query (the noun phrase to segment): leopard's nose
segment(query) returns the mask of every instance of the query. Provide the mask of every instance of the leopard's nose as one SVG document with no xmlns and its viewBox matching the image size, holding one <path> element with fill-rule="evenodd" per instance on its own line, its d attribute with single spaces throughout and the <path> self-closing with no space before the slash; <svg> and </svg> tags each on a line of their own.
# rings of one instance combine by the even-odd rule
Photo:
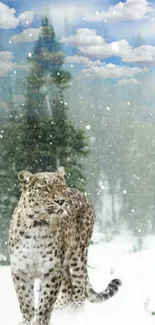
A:
<svg viewBox="0 0 155 325">
<path fill-rule="evenodd" d="M 58 199 L 53 201 L 55 201 L 55 202 L 61 206 L 64 204 L 65 200 L 63 199 Z"/>
</svg>

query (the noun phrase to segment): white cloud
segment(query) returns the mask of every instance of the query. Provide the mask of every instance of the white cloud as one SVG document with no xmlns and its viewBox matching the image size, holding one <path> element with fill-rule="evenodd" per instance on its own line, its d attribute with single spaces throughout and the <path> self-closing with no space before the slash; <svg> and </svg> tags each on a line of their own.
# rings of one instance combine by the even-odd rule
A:
<svg viewBox="0 0 155 325">
<path fill-rule="evenodd" d="M 66 44 L 70 44 L 72 46 L 78 47 L 79 54 L 86 56 L 90 58 L 101 58 L 103 59 L 112 56 L 123 56 L 131 50 L 131 48 L 127 41 L 123 39 L 119 41 L 110 43 L 109 44 L 105 42 L 104 38 L 98 35 L 97 36 L 96 30 L 91 29 L 87 28 L 81 28 L 76 30 L 76 34 L 62 39 L 62 42 Z"/>
<path fill-rule="evenodd" d="M 40 31 L 40 28 L 30 28 L 23 31 L 24 32 L 14 35 L 11 39 L 11 41 L 16 42 L 25 42 L 34 41 L 38 39 Z"/>
<path fill-rule="evenodd" d="M 88 58 L 76 55 L 74 56 L 67 56 L 65 59 L 65 63 L 79 64 L 83 65 L 92 66 L 98 65 L 96 66 L 104 65 L 102 64 L 104 63 L 99 60 L 92 61 Z"/>
<path fill-rule="evenodd" d="M 18 26 L 19 24 L 19 19 L 15 17 L 16 10 L 14 8 L 10 8 L 6 5 L 4 3 L 0 2 L 0 28 L 8 29 L 10 28 L 14 28 Z"/>
<path fill-rule="evenodd" d="M 121 41 L 114 42 L 107 44 L 107 43 L 101 46 L 93 46 L 85 47 L 87 46 L 79 47 L 79 53 L 83 55 L 87 56 L 90 58 L 102 58 L 102 59 L 113 56 L 119 56 L 121 57 L 127 54 L 131 49 L 131 48 L 127 41 L 125 40 L 119 40 Z"/>
<path fill-rule="evenodd" d="M 23 13 L 18 16 L 20 17 L 18 17 L 21 24 L 25 26 L 28 25 L 30 25 L 33 21 L 33 15 L 34 17 L 33 11 L 27 11 L 23 12 Z"/>
<path fill-rule="evenodd" d="M 139 73 L 146 72 L 149 70 L 145 68 L 143 68 L 133 67 L 133 68 L 126 66 L 119 66 L 109 63 L 111 64 L 106 64 L 103 66 L 98 67 L 94 66 L 87 69 L 84 69 L 80 72 L 79 77 L 94 79 L 114 78 L 131 78 L 135 75 Z"/>
<path fill-rule="evenodd" d="M 19 63 L 15 62 L 13 53 L 8 51 L 1 51 L 0 54 L 0 78 L 7 76 L 7 74 L 13 72 L 14 70 L 21 69 L 27 70 L 27 65 L 17 64 Z"/>
<path fill-rule="evenodd" d="M 33 12 L 31 11 L 30 10 L 20 14 L 19 17 L 17 17 L 15 16 L 16 12 L 15 8 L 11 8 L 3 3 L 1 1 L 0 3 L 0 28 L 8 29 L 12 28 L 16 28 L 19 24 L 20 23 L 25 26 L 31 24 L 33 20 Z"/>
<path fill-rule="evenodd" d="M 135 21 L 143 19 L 147 19 L 153 11 L 151 4 L 146 0 L 126 0 L 126 2 L 120 2 L 115 5 L 110 6 L 108 10 L 106 11 L 96 12 L 96 14 L 88 14 L 87 19 L 89 21 L 100 21 L 104 20 L 117 21 L 125 20 L 126 21 Z"/>
<path fill-rule="evenodd" d="M 142 83 L 138 80 L 134 78 L 130 78 L 132 79 L 123 79 L 118 81 L 117 84 L 120 85 L 128 85 L 126 86 L 131 85 L 138 85 Z"/>
<path fill-rule="evenodd" d="M 14 56 L 12 52 L 6 51 L 1 51 L 0 54 L 0 62 L 8 61 L 12 61 L 14 58 Z"/>
<path fill-rule="evenodd" d="M 155 64 L 155 46 L 148 45 L 144 45 L 134 48 L 130 46 L 127 40 L 123 39 L 110 43 L 106 43 L 103 37 L 97 35 L 96 31 L 86 28 L 81 28 L 76 30 L 76 34 L 72 35 L 67 38 L 63 38 L 62 41 L 63 42 L 71 45 L 77 47 L 78 51 L 78 56 L 75 56 L 75 58 L 70 58 L 70 60 L 84 64 L 88 65 L 90 62 L 90 66 L 96 64 L 91 64 L 92 61 L 89 61 L 89 59 L 104 59 L 109 57 L 116 56 L 121 57 L 123 62 L 132 63 L 151 65 Z"/>
<path fill-rule="evenodd" d="M 97 46 L 101 46 L 105 44 L 105 41 L 103 37 L 97 35 L 96 30 L 87 28 L 80 28 L 76 30 L 76 34 L 74 35 L 72 35 L 66 38 L 62 38 L 62 43 L 69 44 L 76 47 L 81 46 L 90 46 L 92 45 Z"/>
<path fill-rule="evenodd" d="M 152 65 L 150 64 L 155 64 L 155 46 L 147 45 L 142 45 L 142 46 L 132 49 L 124 56 L 122 60 L 123 62 L 134 63 Z"/>
</svg>

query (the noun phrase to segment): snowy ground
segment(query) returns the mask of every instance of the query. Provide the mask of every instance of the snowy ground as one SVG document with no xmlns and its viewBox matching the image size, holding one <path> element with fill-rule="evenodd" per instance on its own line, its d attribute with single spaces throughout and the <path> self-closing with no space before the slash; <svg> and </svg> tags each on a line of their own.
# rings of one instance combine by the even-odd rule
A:
<svg viewBox="0 0 155 325">
<path fill-rule="evenodd" d="M 92 284 L 96 290 L 106 287 L 107 283 L 114 277 L 119 277 L 123 280 L 123 285 L 118 294 L 108 301 L 97 305 L 86 303 L 83 311 L 78 314 L 70 313 L 66 311 L 62 312 L 55 312 L 53 315 L 53 323 L 56 325 L 70 325 L 76 325 L 93 324 L 97 322 L 98 325 L 103 324 L 111 325 L 115 323 L 121 325 L 150 325 L 155 323 L 155 317 L 146 312 L 145 307 L 148 297 L 149 299 L 148 309 L 151 311 L 155 309 L 155 237 L 148 237 L 145 241 L 145 247 L 141 252 L 133 253 L 133 241 L 131 238 L 122 236 L 123 237 L 116 238 L 113 242 L 105 244 L 99 244 L 91 246 L 89 253 L 89 272 Z M 10 274 L 10 267 L 0 267 L 0 324 L 5 325 L 18 325 L 20 318 L 19 309 Z"/>
</svg>

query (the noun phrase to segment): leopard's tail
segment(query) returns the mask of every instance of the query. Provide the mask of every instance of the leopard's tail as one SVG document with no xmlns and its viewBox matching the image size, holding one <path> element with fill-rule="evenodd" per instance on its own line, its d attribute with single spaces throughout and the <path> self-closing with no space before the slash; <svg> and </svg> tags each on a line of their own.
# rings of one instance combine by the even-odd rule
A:
<svg viewBox="0 0 155 325">
<path fill-rule="evenodd" d="M 99 303 L 107 300 L 112 297 L 118 292 L 119 286 L 123 285 L 122 284 L 122 281 L 119 279 L 113 279 L 108 285 L 105 290 L 98 293 L 95 291 L 90 283 L 89 279 L 87 276 L 86 292 L 86 296 L 87 300 L 93 303 Z"/>
</svg>

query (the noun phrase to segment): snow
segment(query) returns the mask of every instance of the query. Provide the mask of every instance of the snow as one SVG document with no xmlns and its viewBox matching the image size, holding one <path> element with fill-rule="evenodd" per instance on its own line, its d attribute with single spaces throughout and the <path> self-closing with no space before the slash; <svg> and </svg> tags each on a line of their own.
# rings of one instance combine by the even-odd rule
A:
<svg viewBox="0 0 155 325">
<path fill-rule="evenodd" d="M 119 277 L 123 280 L 123 285 L 115 296 L 106 302 L 99 304 L 92 304 L 87 302 L 83 310 L 78 313 L 72 312 L 70 310 L 53 312 L 52 323 L 56 325 L 64 324 L 65 325 L 76 325 L 93 324 L 97 321 L 98 325 L 105 324 L 111 325 L 115 323 L 121 325 L 140 325 L 149 325 L 154 324 L 154 316 L 150 315 L 146 310 L 147 302 L 149 311 L 155 311 L 155 270 L 154 255 L 155 237 L 147 237 L 143 246 L 143 250 L 139 252 L 134 252 L 135 242 L 132 238 L 126 235 L 127 236 L 116 237 L 111 243 L 103 243 L 91 245 L 89 252 L 89 269 L 88 269 L 91 281 L 95 289 L 98 290 L 105 288 L 108 283 L 112 278 Z M 5 266 L 0 268 L 0 324 L 5 325 L 15 325 L 19 324 L 20 318 L 19 308 L 11 277 L 10 267 Z"/>
</svg>

